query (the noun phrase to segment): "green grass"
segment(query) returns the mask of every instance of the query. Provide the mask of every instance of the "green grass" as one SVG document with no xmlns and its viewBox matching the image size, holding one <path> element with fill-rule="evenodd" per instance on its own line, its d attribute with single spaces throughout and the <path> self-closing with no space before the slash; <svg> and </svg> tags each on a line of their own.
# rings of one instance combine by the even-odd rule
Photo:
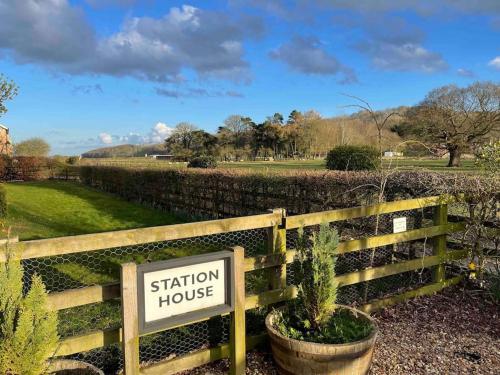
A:
<svg viewBox="0 0 500 375">
<path fill-rule="evenodd" d="M 264 172 L 286 170 L 325 170 L 325 161 L 321 159 L 313 160 L 296 160 L 274 161 L 255 161 L 233 162 L 225 162 L 219 163 L 218 168 L 223 169 L 241 169 L 253 171 L 260 171 Z M 426 170 L 444 172 L 461 172 L 476 173 L 477 171 L 474 165 L 474 160 L 462 160 L 462 165 L 457 168 L 447 168 L 448 159 L 431 159 L 405 158 L 403 159 L 384 159 L 383 166 L 386 168 L 405 170 Z M 159 169 L 179 169 L 186 168 L 186 163 L 174 163 L 163 160 L 156 160 L 144 158 L 110 158 L 106 159 L 85 159 L 82 164 L 94 164 L 114 166 Z"/>
<path fill-rule="evenodd" d="M 5 223 L 5 228 L 11 228 L 11 236 L 19 236 L 21 240 L 38 239 L 134 228 L 172 224 L 181 222 L 180 219 L 171 214 L 158 211 L 136 204 L 125 201 L 109 194 L 94 190 L 74 182 L 48 181 L 12 183 L 3 184 L 7 192 L 8 214 Z"/>
</svg>

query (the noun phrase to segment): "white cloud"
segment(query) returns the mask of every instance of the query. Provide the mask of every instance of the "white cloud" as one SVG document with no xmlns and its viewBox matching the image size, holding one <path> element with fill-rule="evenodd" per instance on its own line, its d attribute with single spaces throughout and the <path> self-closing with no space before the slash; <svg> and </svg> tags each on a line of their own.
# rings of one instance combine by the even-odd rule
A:
<svg viewBox="0 0 500 375">
<path fill-rule="evenodd" d="M 149 141 L 151 141 L 147 143 L 160 143 L 162 142 L 172 134 L 173 130 L 174 129 L 170 127 L 166 124 L 162 122 L 158 122 L 152 129 L 149 135 Z"/>
<path fill-rule="evenodd" d="M 155 124 L 147 135 L 145 135 L 135 132 L 131 132 L 125 135 L 118 135 L 112 134 L 105 132 L 99 134 L 98 139 L 101 144 L 108 145 L 133 144 L 136 145 L 157 143 L 161 143 L 172 134 L 173 128 L 162 122 L 159 122 Z"/>
<path fill-rule="evenodd" d="M 172 7 L 162 17 L 128 17 L 118 32 L 100 37 L 86 18 L 83 9 L 66 0 L 0 0 L 0 53 L 4 50 L 19 63 L 35 63 L 72 74 L 102 74 L 114 76 L 131 76 L 142 79 L 169 82 L 182 80 L 181 72 L 186 69 L 194 70 L 200 77 L 213 77 L 246 82 L 250 79 L 249 63 L 244 59 L 243 41 L 248 38 L 256 38 L 262 34 L 263 24 L 258 17 L 238 16 L 221 11 L 201 9 L 191 6 Z M 107 0 L 108 3 L 131 3 L 132 0 Z"/>
<path fill-rule="evenodd" d="M 400 45 L 389 43 L 374 43 L 370 52 L 373 56 L 373 64 L 377 67 L 384 70 L 409 71 L 420 71 L 426 73 L 431 73 L 447 69 L 447 65 L 439 53 L 432 52 L 418 44 L 408 43 Z"/>
<path fill-rule="evenodd" d="M 457 74 L 463 77 L 466 77 L 471 78 L 475 76 L 474 72 L 468 69 L 463 68 L 459 68 L 458 70 L 457 68 Z"/>
<path fill-rule="evenodd" d="M 382 17 L 379 19 L 367 18 L 361 26 L 365 32 L 365 39 L 356 45 L 357 49 L 370 57 L 373 65 L 378 69 L 390 71 L 412 71 L 430 73 L 441 71 L 448 69 L 448 65 L 440 53 L 431 51 L 423 46 L 425 35 L 422 30 L 415 26 L 410 24 L 404 19 L 400 17 Z"/>
<path fill-rule="evenodd" d="M 497 56 L 488 63 L 488 65 L 496 69 L 500 70 L 500 56 Z"/>
<path fill-rule="evenodd" d="M 99 140 L 104 144 L 108 145 L 113 143 L 113 137 L 111 134 L 103 132 L 99 134 Z"/>
<path fill-rule="evenodd" d="M 320 40 L 313 36 L 304 37 L 295 35 L 292 39 L 273 50 L 268 54 L 271 58 L 282 61 L 288 65 L 293 70 L 306 74 L 332 75 L 339 73 L 342 69 L 342 64 L 331 54 L 327 52 Z"/>
</svg>

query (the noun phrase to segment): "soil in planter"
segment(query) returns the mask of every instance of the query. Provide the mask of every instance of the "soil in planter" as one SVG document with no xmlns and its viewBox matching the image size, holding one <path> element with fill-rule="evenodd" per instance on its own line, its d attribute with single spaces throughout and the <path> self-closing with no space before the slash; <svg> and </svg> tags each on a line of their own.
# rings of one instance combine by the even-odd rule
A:
<svg viewBox="0 0 500 375">
<path fill-rule="evenodd" d="M 326 344 L 341 344 L 350 343 L 361 340 L 369 336 L 373 329 L 373 325 L 367 320 L 357 316 L 352 311 L 344 309 L 339 309 L 317 329 L 312 329 L 308 320 L 300 315 L 303 315 L 292 307 L 289 310 L 279 311 L 275 324 L 275 328 L 283 335 L 288 338 L 304 341 Z"/>
</svg>

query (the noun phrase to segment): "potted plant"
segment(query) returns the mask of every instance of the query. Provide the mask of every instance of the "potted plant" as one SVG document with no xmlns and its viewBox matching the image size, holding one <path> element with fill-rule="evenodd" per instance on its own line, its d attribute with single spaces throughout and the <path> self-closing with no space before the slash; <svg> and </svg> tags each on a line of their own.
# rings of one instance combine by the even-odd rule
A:
<svg viewBox="0 0 500 375">
<path fill-rule="evenodd" d="M 335 280 L 336 249 L 338 244 L 338 235 L 336 230 L 330 228 L 328 224 L 323 224 L 318 232 L 314 232 L 311 237 L 305 238 L 302 228 L 299 232 L 299 240 L 295 262 L 292 265 L 298 290 L 298 297 L 282 308 L 273 310 L 266 318 L 266 327 L 270 340 L 272 352 L 280 374 L 325 374 L 346 375 L 367 374 L 370 367 L 377 334 L 377 326 L 374 320 L 368 315 L 351 307 L 336 304 L 338 286 Z"/>
</svg>

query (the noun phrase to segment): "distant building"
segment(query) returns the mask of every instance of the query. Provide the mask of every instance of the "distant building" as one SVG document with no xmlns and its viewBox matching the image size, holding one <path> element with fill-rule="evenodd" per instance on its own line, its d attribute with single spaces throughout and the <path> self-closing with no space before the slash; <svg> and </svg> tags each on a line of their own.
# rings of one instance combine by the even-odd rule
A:
<svg viewBox="0 0 500 375">
<path fill-rule="evenodd" d="M 13 147 L 9 134 L 9 128 L 5 126 L 0 124 L 0 154 L 3 155 L 7 155 L 11 156 L 13 153 Z"/>
<path fill-rule="evenodd" d="M 402 152 L 390 151 L 385 151 L 384 153 L 384 157 L 402 157 L 403 155 L 403 153 Z"/>
<path fill-rule="evenodd" d="M 163 160 L 172 160 L 174 159 L 174 155 L 170 154 L 150 154 L 152 155 L 145 154 L 145 157 L 149 157 L 154 159 Z"/>
</svg>

